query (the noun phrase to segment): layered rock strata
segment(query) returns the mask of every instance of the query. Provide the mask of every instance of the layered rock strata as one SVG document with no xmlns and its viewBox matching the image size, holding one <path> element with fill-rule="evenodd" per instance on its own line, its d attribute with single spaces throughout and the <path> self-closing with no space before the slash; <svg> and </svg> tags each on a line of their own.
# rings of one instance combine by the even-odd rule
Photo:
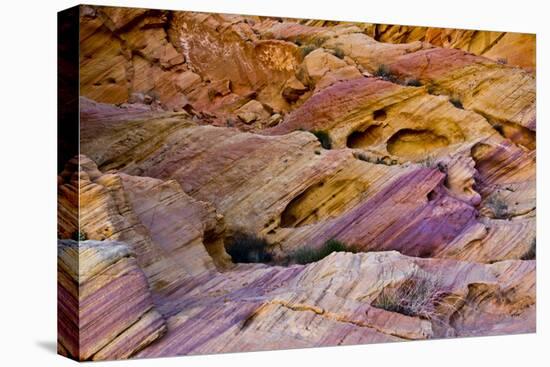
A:
<svg viewBox="0 0 550 367">
<path fill-rule="evenodd" d="M 536 185 L 536 118 L 534 38 L 528 35 L 217 14 L 81 6 L 81 46 L 80 151 L 58 175 L 59 238 L 88 238 L 83 242 L 60 241 L 60 351 L 81 359 L 107 359 L 245 351 L 530 332 L 535 331 Z M 243 233 L 266 240 L 266 263 L 239 264 L 227 252 L 236 236 Z M 321 251 L 333 239 L 346 248 L 310 264 L 298 265 L 297 253 Z"/>
<path fill-rule="evenodd" d="M 133 254 L 125 243 L 106 241 L 91 241 L 77 242 L 69 240 L 63 240 L 58 242 L 58 303 L 59 307 L 58 326 L 60 347 L 68 355 L 80 360 L 124 359 L 134 354 L 165 334 L 166 328 L 165 320 L 154 307 L 148 285 L 147 279 L 137 264 Z"/>
</svg>

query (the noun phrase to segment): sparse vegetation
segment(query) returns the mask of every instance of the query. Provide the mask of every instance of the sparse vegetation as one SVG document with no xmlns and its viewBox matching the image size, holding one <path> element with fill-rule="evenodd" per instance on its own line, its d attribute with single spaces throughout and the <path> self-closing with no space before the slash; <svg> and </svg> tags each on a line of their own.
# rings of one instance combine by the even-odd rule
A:
<svg viewBox="0 0 550 367">
<path fill-rule="evenodd" d="M 508 62 L 507 58 L 497 58 L 497 63 L 504 65 L 506 65 Z"/>
<path fill-rule="evenodd" d="M 72 236 L 72 239 L 79 242 L 84 241 L 85 241 L 88 239 L 87 235 L 84 231 L 80 230 L 76 231 L 75 231 Z"/>
<path fill-rule="evenodd" d="M 433 84 L 431 83 L 427 85 L 426 88 L 427 93 L 431 95 L 437 95 L 437 87 Z"/>
<path fill-rule="evenodd" d="M 485 204 L 487 208 L 491 210 L 493 214 L 495 219 L 505 219 L 509 218 L 508 204 L 500 194 L 496 193 L 488 198 Z"/>
<path fill-rule="evenodd" d="M 430 155 L 429 155 L 417 163 L 424 167 L 428 168 L 432 168 L 436 167 L 437 163 L 434 157 Z"/>
<path fill-rule="evenodd" d="M 397 312 L 405 315 L 419 317 L 430 320 L 438 320 L 438 314 L 437 308 L 441 305 L 443 298 L 448 294 L 441 285 L 438 277 L 419 270 L 414 273 L 397 287 L 385 287 L 372 304 L 372 306 L 383 309 L 388 311 Z"/>
<path fill-rule="evenodd" d="M 335 47 L 333 50 L 334 57 L 335 56 L 339 58 L 339 59 L 343 59 L 345 57 L 345 53 L 344 52 L 341 48 Z"/>
<path fill-rule="evenodd" d="M 354 153 L 355 158 L 359 159 L 359 160 L 371 163 L 379 164 L 383 164 L 389 166 L 397 165 L 399 162 L 395 159 L 391 159 L 391 158 L 387 156 L 383 157 L 375 157 L 377 158 L 372 157 L 372 158 L 367 155 L 366 154 L 361 152 L 362 153 Z"/>
<path fill-rule="evenodd" d="M 313 249 L 309 247 L 304 247 L 294 252 L 291 257 L 292 262 L 300 264 L 306 264 L 318 261 L 324 258 L 334 252 L 357 252 L 353 249 L 342 242 L 334 239 L 332 239 L 325 242 L 321 248 L 317 249 Z"/>
<path fill-rule="evenodd" d="M 417 79 L 408 79 L 405 84 L 408 86 L 411 86 L 418 87 L 422 86 L 422 83 Z"/>
<path fill-rule="evenodd" d="M 520 259 L 523 260 L 532 260 L 536 259 L 536 236 L 531 242 L 529 250 L 523 255 L 522 255 Z"/>
<path fill-rule="evenodd" d="M 326 131 L 322 130 L 316 130 L 310 132 L 315 135 L 321 144 L 321 146 L 325 149 L 331 149 L 332 145 L 332 143 L 329 135 Z"/>
<path fill-rule="evenodd" d="M 310 44 L 306 44 L 308 45 L 301 46 L 300 49 L 301 54 L 304 59 L 309 53 L 310 53 L 319 47 L 315 46 L 317 45 Z"/>
<path fill-rule="evenodd" d="M 238 232 L 233 235 L 226 245 L 226 249 L 231 257 L 233 262 L 238 263 L 253 263 L 268 262 L 272 260 L 272 255 L 268 250 L 269 244 L 266 240 L 253 234 Z"/>
<path fill-rule="evenodd" d="M 455 108 L 464 109 L 462 102 L 458 99 L 459 98 L 453 97 L 449 99 L 449 102 L 453 104 Z"/>
<path fill-rule="evenodd" d="M 378 68 L 374 73 L 373 75 L 382 79 L 392 82 L 397 82 L 397 78 L 392 74 L 388 66 L 387 66 L 383 64 L 378 67 Z"/>
</svg>

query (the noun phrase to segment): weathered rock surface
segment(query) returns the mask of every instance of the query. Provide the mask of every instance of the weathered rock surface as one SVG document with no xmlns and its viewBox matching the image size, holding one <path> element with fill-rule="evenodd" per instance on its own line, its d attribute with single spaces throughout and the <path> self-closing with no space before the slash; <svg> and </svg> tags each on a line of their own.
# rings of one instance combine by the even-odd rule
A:
<svg viewBox="0 0 550 367">
<path fill-rule="evenodd" d="M 82 72 L 80 138 L 82 156 L 74 157 L 59 176 L 59 238 L 81 235 L 105 245 L 88 267 L 90 273 L 105 265 L 122 241 L 129 250 L 123 261 L 140 272 L 143 295 L 151 293 L 148 305 L 165 319 L 166 334 L 160 338 L 160 319 L 148 315 L 130 326 L 131 313 L 118 315 L 112 325 L 129 325 L 119 337 L 104 336 L 87 339 L 84 359 L 157 356 L 258 350 L 526 332 L 535 330 L 536 191 L 536 120 L 534 62 L 529 53 L 531 36 L 496 32 L 478 32 L 182 12 L 82 6 L 81 16 Z M 266 264 L 234 264 L 225 249 L 237 233 L 250 233 L 266 240 L 271 258 Z M 338 252 L 309 265 L 295 265 L 298 251 L 317 251 L 334 238 L 356 253 Z M 74 328 L 67 327 L 63 348 L 76 356 Z M 63 281 L 68 294 L 76 294 L 75 282 Z M 90 313 L 90 325 L 101 325 L 96 313 Z M 67 312 L 66 325 L 75 325 L 75 315 Z M 73 307 L 78 298 L 66 297 L 64 303 Z M 107 334 L 115 329 L 96 326 Z"/>
<path fill-rule="evenodd" d="M 91 241 L 79 242 L 64 240 L 58 242 L 58 256 L 59 342 L 69 355 L 81 360 L 93 359 L 98 360 L 128 358 L 165 334 L 166 326 L 163 318 L 154 307 L 146 278 L 129 249 L 124 243 L 105 241 Z"/>
<path fill-rule="evenodd" d="M 175 182 L 113 173 L 101 174 L 90 160 L 81 155 L 80 160 L 81 193 L 81 230 L 94 239 L 108 239 L 102 243 L 105 250 L 96 256 L 96 261 L 88 261 L 85 270 L 108 266 L 105 259 L 112 252 L 128 253 L 127 249 L 112 245 L 111 239 L 125 239 L 136 254 L 137 259 L 152 286 L 151 290 L 156 307 L 167 321 L 167 334 L 135 355 L 140 357 L 254 350 L 421 339 L 440 337 L 510 333 L 534 330 L 534 261 L 510 260 L 489 265 L 451 260 L 410 258 L 394 252 L 358 254 L 334 254 L 316 264 L 285 267 L 256 264 L 229 265 L 222 246 L 212 244 L 213 239 L 223 236 L 224 228 L 220 227 L 220 218 L 211 209 L 205 213 L 205 203 L 198 202 L 183 193 Z M 439 302 L 438 310 L 429 319 L 392 312 L 377 307 L 376 301 L 385 290 L 394 288 L 420 275 L 437 284 L 446 297 Z M 107 238 L 100 228 L 99 223 L 117 223 L 116 232 Z M 105 351 L 94 358 L 109 358 Z M 112 341 L 113 348 L 122 344 Z M 179 240 L 183 250 L 176 249 Z M 359 164 L 369 163 L 353 160 Z"/>
<path fill-rule="evenodd" d="M 423 41 L 439 47 L 460 49 L 478 55 L 487 57 L 504 64 L 518 66 L 530 71 L 534 72 L 536 67 L 536 57 L 535 53 L 536 39 L 535 34 L 525 34 L 517 33 L 451 29 L 408 26 L 384 25 L 373 25 L 369 26 L 368 35 L 379 41 L 390 43 L 409 43 L 415 41 Z"/>
<path fill-rule="evenodd" d="M 534 237 L 534 161 L 531 153 L 506 141 L 480 115 L 454 108 L 446 99 L 419 93 L 419 88 L 395 86 L 391 83 L 374 79 L 353 80 L 356 97 L 353 103 L 379 111 L 383 105 L 361 100 L 362 86 L 366 87 L 365 98 L 379 98 L 372 90 L 385 93 L 385 87 L 401 98 L 396 90 L 412 93 L 403 104 L 392 102 L 387 93 L 380 97 L 398 111 L 395 116 L 389 108 L 385 118 L 396 123 L 397 129 L 388 122 L 379 134 L 378 152 L 375 145 L 349 149 L 345 145 L 356 126 L 350 116 L 356 116 L 363 129 L 370 123 L 379 123 L 368 108 L 361 107 L 362 117 L 352 107 L 348 108 L 332 94 L 325 98 L 340 105 L 331 115 L 323 111 L 325 91 L 310 98 L 316 116 L 305 115 L 304 121 L 316 121 L 319 125 L 301 126 L 297 115 L 308 112 L 309 101 L 278 126 L 270 131 L 271 136 L 243 133 L 233 129 L 198 126 L 177 115 L 150 120 L 145 124 L 135 121 L 125 124 L 105 123 L 99 128 L 92 120 L 82 127 L 82 152 L 96 160 L 102 170 L 119 169 L 127 173 L 178 181 L 186 193 L 200 200 L 211 202 L 224 217 L 229 230 L 260 233 L 277 246 L 275 251 L 282 259 L 301 246 L 320 246 L 330 238 L 337 238 L 361 250 L 397 250 L 413 256 L 437 256 L 458 258 L 476 243 L 483 243 L 485 255 L 477 260 L 493 261 L 519 257 L 528 250 Z M 385 141 L 404 127 L 410 131 L 435 129 L 446 141 L 456 139 L 454 143 L 429 151 L 431 157 L 426 161 L 429 144 L 423 141 L 403 140 L 414 155 L 388 156 Z M 287 133 L 300 127 L 310 129 L 322 128 L 330 132 L 335 147 L 344 145 L 341 149 L 323 150 L 312 134 L 300 131 Z M 495 185 L 512 186 L 515 192 L 504 190 L 499 199 L 507 208 L 504 216 L 501 209 L 498 216 L 491 212 L 492 202 L 488 193 L 494 192 Z M 524 228 L 519 239 L 504 250 L 502 241 L 488 241 L 518 230 Z M 372 163 L 356 158 L 358 150 L 377 157 L 390 157 L 395 164 Z M 482 143 L 492 151 L 503 150 L 502 154 L 481 159 L 479 154 L 470 155 Z M 506 158 L 511 152 L 523 170 L 508 171 L 510 164 Z M 481 212 L 497 221 L 479 220 L 476 208 L 482 202 Z M 431 119 L 442 120 L 439 128 L 430 123 Z M 418 164 L 407 162 L 410 158 L 422 161 Z M 420 152 L 414 150 L 414 144 L 423 148 Z M 100 146 L 93 145 L 94 141 L 102 141 Z M 410 116 L 419 116 L 417 122 Z M 341 139 L 333 131 L 341 133 Z"/>
</svg>

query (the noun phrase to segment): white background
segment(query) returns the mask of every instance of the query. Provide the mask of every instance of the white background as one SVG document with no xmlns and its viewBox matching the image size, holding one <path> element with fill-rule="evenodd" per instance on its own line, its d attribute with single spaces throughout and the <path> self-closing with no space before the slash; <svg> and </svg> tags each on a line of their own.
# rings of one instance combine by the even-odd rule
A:
<svg viewBox="0 0 550 367">
<path fill-rule="evenodd" d="M 56 25 L 56 12 L 77 4 L 72 1 L 51 1 L 4 0 L 0 14 L 1 39 L 0 120 L 1 199 L 0 204 L 0 366 L 68 366 L 76 363 L 56 355 Z M 527 366 L 548 365 L 547 356 L 550 343 L 548 317 L 549 306 L 548 235 L 548 191 L 548 133 L 549 101 L 548 83 L 550 12 L 544 8 L 545 1 L 516 0 L 512 2 L 457 0 L 453 1 L 389 0 L 370 1 L 334 0 L 325 2 L 304 0 L 249 1 L 245 0 L 201 0 L 129 1 L 110 1 L 106 4 L 189 10 L 387 23 L 514 31 L 537 33 L 538 129 L 538 240 L 537 297 L 538 305 L 537 334 L 512 336 L 474 338 L 284 351 L 169 358 L 163 359 L 97 363 L 93 366 L 290 366 L 340 366 L 344 365 L 379 366 L 407 365 L 438 366 Z"/>
</svg>

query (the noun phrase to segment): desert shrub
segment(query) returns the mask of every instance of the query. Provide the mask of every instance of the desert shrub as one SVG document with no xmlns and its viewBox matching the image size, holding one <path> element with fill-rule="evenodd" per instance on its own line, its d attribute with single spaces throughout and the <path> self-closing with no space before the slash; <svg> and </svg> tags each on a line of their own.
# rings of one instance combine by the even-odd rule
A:
<svg viewBox="0 0 550 367">
<path fill-rule="evenodd" d="M 411 86 L 418 87 L 422 86 L 422 83 L 417 79 L 408 79 L 405 84 L 408 86 Z"/>
<path fill-rule="evenodd" d="M 437 308 L 441 305 L 443 298 L 449 293 L 444 291 L 437 277 L 419 270 L 414 273 L 397 287 L 385 287 L 372 304 L 372 306 L 383 309 L 388 311 L 397 312 L 405 315 L 419 317 L 430 320 L 438 319 Z"/>
<path fill-rule="evenodd" d="M 87 235 L 84 231 L 80 230 L 78 230 L 74 232 L 72 236 L 72 239 L 79 242 L 88 240 Z"/>
<path fill-rule="evenodd" d="M 454 106 L 455 107 L 460 109 L 464 109 L 462 102 L 457 98 L 455 97 L 453 97 L 449 100 Z"/>
<path fill-rule="evenodd" d="M 318 48 L 317 46 L 310 44 L 308 44 L 300 47 L 300 51 L 303 58 L 313 51 Z"/>
<path fill-rule="evenodd" d="M 387 66 L 383 64 L 378 67 L 378 68 L 374 73 L 373 75 L 387 81 L 394 82 L 394 84 L 397 80 L 397 79 L 391 72 L 388 66 Z"/>
<path fill-rule="evenodd" d="M 363 153 L 358 153 L 353 155 L 359 160 L 367 162 L 371 162 L 370 158 L 365 154 Z"/>
<path fill-rule="evenodd" d="M 504 65 L 508 63 L 508 62 L 507 58 L 497 58 L 497 63 Z"/>
<path fill-rule="evenodd" d="M 521 260 L 532 260 L 536 259 L 536 238 L 534 238 L 531 243 L 530 246 L 530 247 L 526 253 L 521 256 Z"/>
<path fill-rule="evenodd" d="M 509 217 L 508 205 L 502 196 L 495 194 L 488 198 L 485 204 L 493 213 L 494 217 L 497 219 L 505 219 Z"/>
<path fill-rule="evenodd" d="M 269 244 L 266 240 L 253 234 L 239 232 L 234 234 L 232 238 L 228 242 L 226 246 L 226 250 L 231 257 L 233 262 L 238 263 L 250 263 L 269 262 L 273 258 L 268 250 Z"/>
<path fill-rule="evenodd" d="M 431 95 L 437 95 L 437 88 L 434 84 L 430 83 L 428 85 L 427 83 L 426 89 L 427 93 Z"/>
<path fill-rule="evenodd" d="M 293 253 L 291 257 L 294 262 L 300 264 L 306 264 L 319 261 L 334 252 L 356 252 L 352 249 L 342 242 L 334 239 L 332 239 L 325 242 L 321 248 L 317 249 L 313 249 L 309 247 L 304 247 L 297 250 Z"/>
<path fill-rule="evenodd" d="M 421 165 L 422 166 L 428 168 L 433 168 L 437 166 L 437 164 L 436 160 L 433 156 L 429 155 L 417 163 Z"/>
<path fill-rule="evenodd" d="M 345 55 L 344 51 L 340 48 L 337 47 L 333 49 L 333 52 L 334 56 L 339 57 L 337 58 L 342 59 L 346 56 Z"/>
<path fill-rule="evenodd" d="M 310 132 L 315 135 L 321 144 L 321 146 L 325 149 L 331 149 L 332 143 L 329 135 L 326 131 L 322 130 L 316 130 Z"/>
<path fill-rule="evenodd" d="M 389 166 L 397 165 L 399 162 L 395 159 L 391 159 L 391 158 L 387 156 L 383 157 L 375 157 L 377 158 L 372 157 L 372 158 L 367 155 L 366 154 L 361 152 L 362 153 L 354 153 L 354 157 L 358 159 L 359 160 L 371 163 L 379 164 L 383 164 Z"/>
</svg>

